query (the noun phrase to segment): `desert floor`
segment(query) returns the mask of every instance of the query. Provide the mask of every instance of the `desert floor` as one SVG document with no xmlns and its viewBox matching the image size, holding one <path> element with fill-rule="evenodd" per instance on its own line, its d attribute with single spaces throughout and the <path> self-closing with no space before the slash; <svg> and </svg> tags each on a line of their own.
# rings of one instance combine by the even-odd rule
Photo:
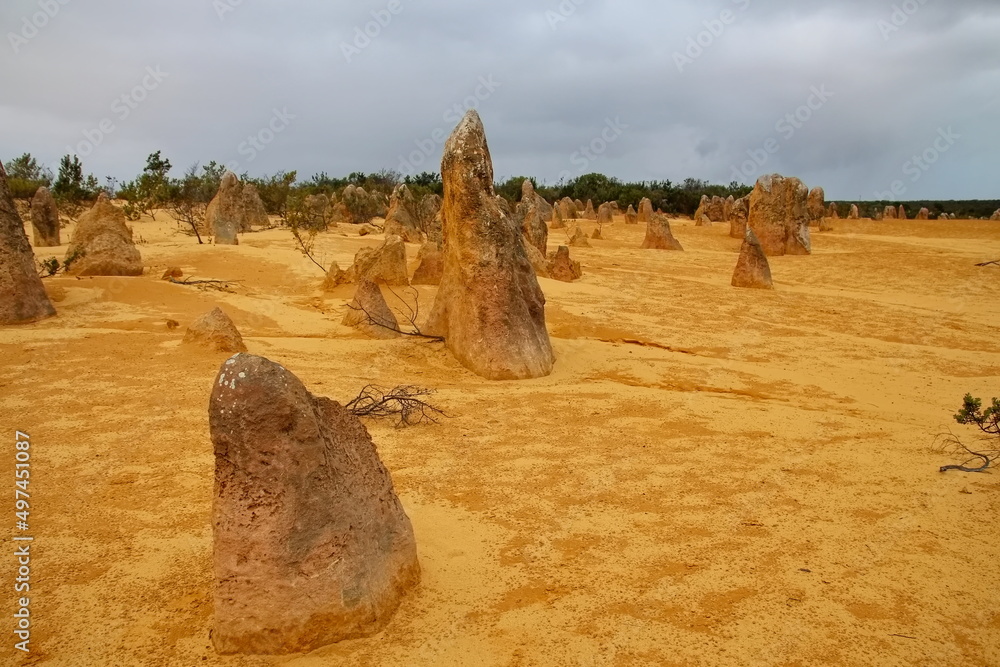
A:
<svg viewBox="0 0 1000 667">
<path fill-rule="evenodd" d="M 813 234 L 813 256 L 773 258 L 774 292 L 730 288 L 739 245 L 724 224 L 705 229 L 674 221 L 684 253 L 638 249 L 646 226 L 613 225 L 591 249 L 572 249 L 586 274 L 574 285 L 541 279 L 557 364 L 550 378 L 492 383 L 465 371 L 441 345 L 414 340 L 372 341 L 339 324 L 354 288 L 323 295 L 321 271 L 297 252 L 286 229 L 246 234 L 238 247 L 200 246 L 162 215 L 133 224 L 148 272 L 142 278 L 50 278 L 44 281 L 60 314 L 34 325 L 0 328 L 0 422 L 7 431 L 0 472 L 10 491 L 4 509 L 13 515 L 14 429 L 32 436 L 33 654 L 12 651 L 10 604 L 5 601 L 0 662 L 70 666 L 155 665 L 1000 665 L 1000 529 L 1000 482 L 995 474 L 939 473 L 938 466 L 963 461 L 943 451 L 935 436 L 950 429 L 975 445 L 975 434 L 951 420 L 965 394 L 1000 396 L 1000 320 L 996 298 L 1000 267 L 976 268 L 974 263 L 1000 258 L 1000 223 L 835 221 L 835 232 Z M 416 531 L 423 578 L 382 634 L 297 656 L 221 657 L 212 650 L 211 510 L 214 465 L 206 412 L 212 382 L 226 356 L 181 344 L 186 325 L 218 304 L 234 318 L 251 352 L 278 361 L 300 377 L 311 391 L 346 403 L 367 383 L 420 385 L 438 390 L 433 401 L 450 415 L 438 424 L 398 430 L 390 423 L 366 422 Z M 346 268 L 359 248 L 380 243 L 344 225 L 319 237 L 318 256 Z M 180 266 L 189 278 L 240 280 L 229 293 L 160 281 L 168 266 Z M 11 600 L 15 565 L 9 540 L 0 563 L 6 601 Z M 430 310 L 435 288 L 419 288 L 422 313 Z M 37 250 L 38 258 L 64 255 L 65 247 Z M 550 249 L 566 241 L 560 229 L 550 235 Z"/>
</svg>

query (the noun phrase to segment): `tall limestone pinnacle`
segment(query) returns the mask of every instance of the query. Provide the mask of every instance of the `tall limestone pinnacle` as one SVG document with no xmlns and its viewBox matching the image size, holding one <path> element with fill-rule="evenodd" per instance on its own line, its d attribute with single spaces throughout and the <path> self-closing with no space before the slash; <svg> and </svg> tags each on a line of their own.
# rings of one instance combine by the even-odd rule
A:
<svg viewBox="0 0 1000 667">
<path fill-rule="evenodd" d="M 470 109 L 445 144 L 441 170 L 444 191 L 443 212 L 444 267 L 440 288 L 425 333 L 444 336 L 448 348 L 463 365 L 481 376 L 495 380 L 536 378 L 548 375 L 552 369 L 554 357 L 545 324 L 544 298 L 525 248 L 521 230 L 503 210 L 494 189 L 494 172 L 484 128 L 478 113 Z"/>
</svg>

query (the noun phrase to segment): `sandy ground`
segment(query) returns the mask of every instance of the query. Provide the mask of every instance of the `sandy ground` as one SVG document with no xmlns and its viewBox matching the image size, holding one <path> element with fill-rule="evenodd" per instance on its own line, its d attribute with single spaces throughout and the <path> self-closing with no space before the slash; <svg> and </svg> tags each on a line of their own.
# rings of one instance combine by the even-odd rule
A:
<svg viewBox="0 0 1000 667">
<path fill-rule="evenodd" d="M 160 215 L 133 225 L 148 272 L 143 278 L 47 278 L 59 316 L 35 325 L 0 328 L 0 422 L 7 431 L 0 477 L 13 487 L 13 431 L 20 428 L 32 437 L 33 654 L 15 654 L 8 628 L 1 627 L 0 662 L 71 666 L 220 665 L 1000 665 L 1000 594 L 998 589 L 1000 485 L 995 474 L 938 473 L 938 466 L 957 461 L 936 448 L 934 436 L 950 428 L 976 441 L 951 419 L 965 394 L 1000 396 L 997 291 L 1000 269 L 972 266 L 1000 256 L 1000 223 L 838 221 L 834 233 L 814 233 L 814 256 L 771 259 L 776 291 L 737 290 L 728 286 L 739 246 L 724 224 L 705 229 L 674 222 L 685 253 L 638 250 L 645 227 L 614 224 L 591 249 L 573 249 L 586 273 L 575 285 L 541 279 L 557 364 L 550 378 L 492 383 L 470 374 L 436 343 L 367 340 L 339 323 L 352 290 L 324 296 L 320 271 L 296 251 L 286 230 L 247 234 L 238 247 L 199 246 Z M 424 578 L 382 634 L 289 657 L 219 657 L 211 649 L 211 510 L 213 463 L 206 411 L 211 384 L 225 356 L 180 344 L 186 325 L 218 304 L 234 318 L 250 349 L 292 369 L 313 392 L 346 402 L 369 382 L 430 386 L 450 419 L 406 430 L 367 423 L 415 528 Z M 358 248 L 379 243 L 342 227 L 320 238 L 317 254 L 346 268 Z M 232 294 L 167 283 L 159 275 L 174 264 L 194 278 L 239 280 Z M 11 591 L 14 567 L 9 540 L 0 565 L 4 590 Z M 420 288 L 420 302 L 428 312 L 435 289 Z M 554 231 L 549 246 L 564 242 L 565 232 Z M 39 248 L 42 258 L 66 252 Z"/>
</svg>

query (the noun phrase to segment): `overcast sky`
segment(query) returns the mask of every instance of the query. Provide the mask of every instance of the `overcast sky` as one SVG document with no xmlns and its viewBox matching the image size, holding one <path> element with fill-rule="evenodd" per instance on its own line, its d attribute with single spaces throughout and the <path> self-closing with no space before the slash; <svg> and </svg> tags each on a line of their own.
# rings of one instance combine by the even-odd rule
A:
<svg viewBox="0 0 1000 667">
<path fill-rule="evenodd" d="M 452 0 L 372 0 L 338 3 L 313 0 L 146 0 L 3 0 L 0 82 L 0 160 L 30 152 L 49 165 L 69 151 L 80 154 L 86 172 L 131 179 L 156 149 L 172 161 L 176 177 L 191 163 L 215 160 L 255 175 L 295 169 L 302 180 L 321 170 L 337 176 L 354 171 L 439 171 L 442 143 L 466 106 L 477 105 L 487 130 L 497 178 L 527 174 L 549 183 L 594 171 L 630 180 L 701 178 L 724 184 L 736 179 L 751 185 L 762 173 L 779 172 L 825 188 L 829 199 L 871 199 L 895 185 L 900 199 L 999 198 L 1000 181 L 1000 0 L 581 0 L 487 3 Z"/>
</svg>

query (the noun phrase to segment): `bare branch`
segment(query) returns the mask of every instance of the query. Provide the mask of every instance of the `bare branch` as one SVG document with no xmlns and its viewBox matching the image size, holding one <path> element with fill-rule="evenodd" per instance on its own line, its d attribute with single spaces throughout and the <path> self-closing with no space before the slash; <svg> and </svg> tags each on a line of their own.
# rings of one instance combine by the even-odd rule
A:
<svg viewBox="0 0 1000 667">
<path fill-rule="evenodd" d="M 443 411 L 421 399 L 435 393 L 435 390 L 409 385 L 397 386 L 390 390 L 374 385 L 367 385 L 357 396 L 344 406 L 356 416 L 363 417 L 385 418 L 396 417 L 396 428 L 412 426 L 425 422 L 438 423 L 438 416 L 449 417 Z"/>
</svg>

